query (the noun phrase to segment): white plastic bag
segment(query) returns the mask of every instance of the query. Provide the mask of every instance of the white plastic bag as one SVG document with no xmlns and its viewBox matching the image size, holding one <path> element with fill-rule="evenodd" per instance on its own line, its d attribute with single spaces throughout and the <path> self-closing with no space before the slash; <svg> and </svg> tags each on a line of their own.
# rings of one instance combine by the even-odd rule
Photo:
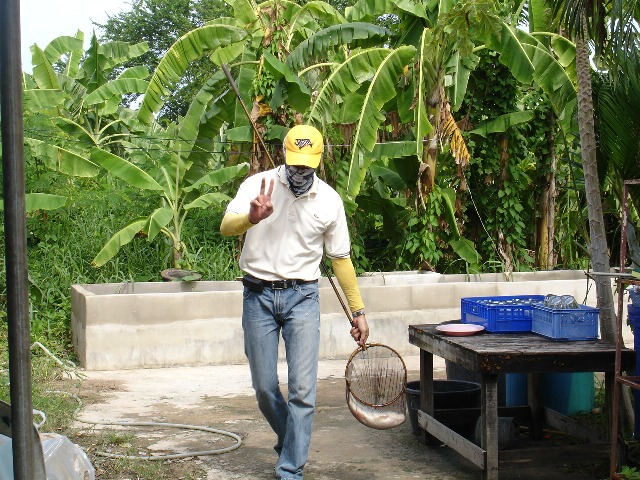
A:
<svg viewBox="0 0 640 480">
<path fill-rule="evenodd" d="M 41 433 L 40 437 L 43 453 L 47 480 L 95 480 L 95 471 L 84 451 L 77 445 L 72 443 L 67 437 L 52 433 Z M 11 438 L 0 435 L 0 480 L 13 480 L 13 468 Z"/>
</svg>

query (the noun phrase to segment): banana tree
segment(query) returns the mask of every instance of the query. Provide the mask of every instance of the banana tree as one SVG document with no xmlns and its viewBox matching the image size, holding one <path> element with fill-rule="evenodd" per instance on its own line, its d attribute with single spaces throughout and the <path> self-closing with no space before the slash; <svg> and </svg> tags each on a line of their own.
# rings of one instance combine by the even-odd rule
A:
<svg viewBox="0 0 640 480">
<path fill-rule="evenodd" d="M 25 141 L 34 157 L 52 169 L 68 175 L 87 177 L 96 176 L 101 169 L 90 160 L 91 149 L 97 146 L 117 152 L 121 140 L 128 137 L 136 128 L 129 110 L 121 107 L 120 103 L 124 95 L 143 92 L 146 88 L 148 72 L 144 67 L 134 67 L 118 73 L 119 65 L 144 53 L 147 48 L 144 44 L 132 46 L 122 42 L 110 42 L 100 46 L 94 33 L 87 50 L 83 51 L 83 33 L 79 31 L 74 37 L 59 37 L 50 42 L 43 51 L 37 44 L 31 47 L 32 55 L 33 75 L 25 74 L 23 92 L 26 114 L 38 116 L 48 124 L 46 131 L 36 130 L 27 134 Z"/>
<path fill-rule="evenodd" d="M 222 76 L 214 76 L 200 89 L 182 122 L 162 127 L 146 116 L 145 103 L 137 113 L 120 106 L 124 95 L 144 92 L 149 103 L 159 81 L 156 74 L 149 83 L 143 79 L 149 75 L 145 68 L 133 67 L 118 73 L 117 66 L 142 54 L 147 48 L 145 44 L 131 46 L 122 42 L 110 42 L 100 46 L 94 34 L 89 48 L 82 57 L 82 32 L 75 36 L 56 39 L 43 50 L 33 46 L 33 77 L 25 77 L 25 104 L 40 115 L 49 118 L 56 133 L 45 138 L 28 138 L 27 142 L 34 156 L 55 170 L 71 175 L 92 176 L 105 172 L 136 188 L 157 193 L 159 198 L 158 207 L 148 215 L 135 220 L 114 235 L 93 260 L 98 267 L 116 255 L 120 248 L 142 232 L 151 241 L 161 232 L 167 237 L 172 250 L 172 264 L 177 267 L 188 261 L 182 232 L 185 219 L 191 210 L 216 205 L 228 199 L 223 193 L 213 190 L 246 173 L 246 164 L 220 169 L 211 139 L 224 121 L 215 115 L 217 92 Z M 177 56 L 166 56 L 161 66 L 170 66 L 184 58 L 195 58 L 242 39 L 245 35 L 243 30 L 231 27 L 206 28 L 194 30 L 180 39 L 170 54 L 178 52 Z"/>
<path fill-rule="evenodd" d="M 131 186 L 157 193 L 159 197 L 159 206 L 146 216 L 135 219 L 112 236 L 92 261 L 93 265 L 98 267 L 103 265 L 117 254 L 122 247 L 141 235 L 151 242 L 161 233 L 167 238 L 172 250 L 172 265 L 176 268 L 191 268 L 188 252 L 183 236 L 183 227 L 188 214 L 195 209 L 206 209 L 230 200 L 226 194 L 212 190 L 245 175 L 249 171 L 246 163 L 214 170 L 192 183 L 186 180 L 189 165 L 181 161 L 178 153 L 173 153 L 161 163 L 166 164 L 158 167 L 159 177 L 155 178 L 148 173 L 122 158 L 100 149 L 93 149 L 92 160 Z M 172 173 L 167 166 L 174 162 L 176 170 Z M 168 148 L 175 148 L 175 143 L 169 142 Z"/>
<path fill-rule="evenodd" d="M 322 85 L 308 115 L 309 120 L 325 127 L 340 120 L 340 116 L 354 119 L 353 136 L 344 142 L 352 145 L 349 169 L 343 193 L 353 209 L 370 167 L 377 159 L 374 148 L 389 117 L 397 116 L 403 124 L 412 126 L 402 139 L 386 149 L 395 149 L 389 158 L 404 158 L 410 150 L 417 160 L 417 181 L 411 191 L 415 197 L 415 208 L 424 208 L 437 182 L 438 162 L 451 157 L 457 171 L 457 180 L 444 187 L 452 187 L 459 192 L 465 191 L 466 181 L 463 173 L 470 156 L 454 117 L 464 98 L 470 73 L 477 65 L 477 49 L 489 48 L 500 53 L 500 59 L 522 83 L 536 82 L 550 96 L 565 129 L 569 132 L 575 100 L 575 91 L 570 74 L 572 44 L 556 37 L 552 43 L 563 53 L 559 61 L 540 41 L 508 24 L 493 11 L 489 2 L 461 2 L 417 3 L 398 0 L 359 0 L 345 15 L 349 21 L 369 21 L 387 13 L 398 19 L 389 47 L 354 52 L 342 62 L 332 67 L 331 72 Z M 345 115 L 345 108 L 352 110 Z"/>
<path fill-rule="evenodd" d="M 129 135 L 132 130 L 131 113 L 118 106 L 123 95 L 143 91 L 147 84 L 144 79 L 149 73 L 143 68 L 132 68 L 117 73 L 117 68 L 123 62 L 136 57 L 146 50 L 146 45 L 131 46 L 121 42 L 111 42 L 100 46 L 94 34 L 87 50 L 83 50 L 83 33 L 78 31 L 74 37 L 62 36 L 51 41 L 43 50 L 35 43 L 31 48 L 33 73 L 24 75 L 23 93 L 26 130 L 27 160 L 34 163 L 36 171 L 50 177 L 51 171 L 58 172 L 70 177 L 94 177 L 99 174 L 101 168 L 90 160 L 91 147 L 98 145 L 113 150 L 117 149 L 121 139 Z M 26 194 L 26 211 L 53 210 L 64 207 L 68 202 L 67 197 L 36 191 L 45 189 L 44 181 L 30 176 L 28 187 L 32 192 Z"/>
<path fill-rule="evenodd" d="M 180 41 L 170 48 L 154 73 L 140 109 L 139 118 L 147 123 L 162 107 L 164 98 L 182 79 L 190 63 L 200 56 L 206 47 L 225 39 L 226 44 L 209 53 L 211 61 L 218 66 L 227 63 L 233 73 L 240 95 L 239 100 L 227 84 L 217 84 L 217 104 L 206 114 L 209 119 L 217 118 L 224 122 L 224 134 L 227 142 L 235 142 L 231 157 L 232 162 L 240 155 L 251 154 L 251 168 L 253 172 L 270 167 L 268 157 L 260 150 L 257 134 L 268 140 L 281 140 L 290 126 L 299 120 L 310 104 L 312 88 L 327 73 L 327 68 L 318 67 L 299 76 L 295 66 L 303 55 L 322 60 L 324 66 L 332 65 L 337 55 L 343 57 L 352 49 L 383 41 L 389 33 L 385 28 L 365 23 L 350 23 L 330 5 L 321 1 L 313 1 L 301 6 L 288 0 L 271 0 L 258 4 L 245 0 L 228 0 L 234 11 L 234 17 L 217 19 L 192 32 L 189 47 Z M 241 103 L 247 107 L 257 128 L 255 133 Z"/>
<path fill-rule="evenodd" d="M 158 200 L 157 207 L 147 215 L 137 218 L 112 236 L 93 260 L 94 266 L 101 266 L 115 256 L 122 246 L 132 241 L 136 236 L 143 235 L 151 242 L 161 233 L 167 238 L 172 250 L 172 261 L 175 268 L 190 268 L 188 252 L 183 237 L 183 226 L 190 212 L 195 209 L 206 209 L 231 199 L 218 189 L 246 175 L 250 166 L 246 162 L 221 168 L 214 155 L 215 145 L 211 138 L 212 131 L 219 131 L 223 122 L 217 115 L 206 116 L 220 107 L 217 93 L 224 76 L 219 71 L 200 90 L 191 104 L 186 116 L 177 125 L 171 124 L 165 128 L 155 123 L 150 124 L 144 136 L 135 136 L 123 145 L 125 155 L 119 156 L 97 147 L 92 149 L 91 161 L 103 168 L 110 174 L 119 178 L 131 186 L 157 195 Z"/>
<path fill-rule="evenodd" d="M 75 37 L 58 37 L 43 50 L 36 45 L 31 46 L 32 54 L 33 76 L 26 76 L 24 93 L 26 107 L 34 106 L 39 113 L 48 112 L 55 127 L 81 145 L 107 145 L 115 142 L 128 133 L 123 129 L 124 120 L 118 116 L 123 95 L 143 93 L 149 84 L 144 80 L 150 73 L 143 67 L 134 67 L 119 71 L 120 65 L 143 54 L 148 50 L 147 44 L 130 45 L 124 42 L 110 42 L 100 45 L 94 33 L 88 48 L 83 54 L 83 32 L 78 32 Z"/>
</svg>

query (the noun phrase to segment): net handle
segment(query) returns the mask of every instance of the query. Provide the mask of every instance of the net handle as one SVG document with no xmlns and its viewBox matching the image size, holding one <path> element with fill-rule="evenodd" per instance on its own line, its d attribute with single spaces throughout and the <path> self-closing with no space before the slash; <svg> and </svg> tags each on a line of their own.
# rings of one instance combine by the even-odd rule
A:
<svg viewBox="0 0 640 480">
<path fill-rule="evenodd" d="M 355 326 L 353 321 L 352 316 L 340 294 L 328 270 L 328 269 L 323 260 L 320 260 L 320 269 L 325 275 L 328 279 L 346 315 L 348 320 L 352 327 Z"/>
</svg>

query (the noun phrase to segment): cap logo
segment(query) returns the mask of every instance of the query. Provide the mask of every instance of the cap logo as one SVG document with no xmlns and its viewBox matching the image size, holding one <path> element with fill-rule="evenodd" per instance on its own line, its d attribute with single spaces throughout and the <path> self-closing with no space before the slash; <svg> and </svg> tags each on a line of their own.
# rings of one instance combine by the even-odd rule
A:
<svg viewBox="0 0 640 480">
<path fill-rule="evenodd" d="M 310 139 L 295 139 L 295 145 L 300 149 L 301 149 L 306 146 L 310 146 L 313 147 L 313 144 Z"/>
</svg>

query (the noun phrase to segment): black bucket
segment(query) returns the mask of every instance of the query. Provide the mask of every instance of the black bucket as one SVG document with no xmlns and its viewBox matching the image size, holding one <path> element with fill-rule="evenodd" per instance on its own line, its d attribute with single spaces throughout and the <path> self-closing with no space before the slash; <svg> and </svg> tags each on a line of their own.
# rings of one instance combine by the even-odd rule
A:
<svg viewBox="0 0 640 480">
<path fill-rule="evenodd" d="M 434 380 L 434 410 L 476 408 L 480 406 L 480 397 L 481 393 L 480 384 L 473 382 L 454 380 Z M 406 392 L 409 417 L 413 433 L 418 436 L 422 430 L 418 423 L 418 412 L 420 405 L 420 381 L 412 381 L 407 383 Z M 475 418 L 474 421 L 468 424 L 446 425 L 451 429 L 462 435 L 473 435 L 473 431 L 475 427 Z"/>
</svg>

